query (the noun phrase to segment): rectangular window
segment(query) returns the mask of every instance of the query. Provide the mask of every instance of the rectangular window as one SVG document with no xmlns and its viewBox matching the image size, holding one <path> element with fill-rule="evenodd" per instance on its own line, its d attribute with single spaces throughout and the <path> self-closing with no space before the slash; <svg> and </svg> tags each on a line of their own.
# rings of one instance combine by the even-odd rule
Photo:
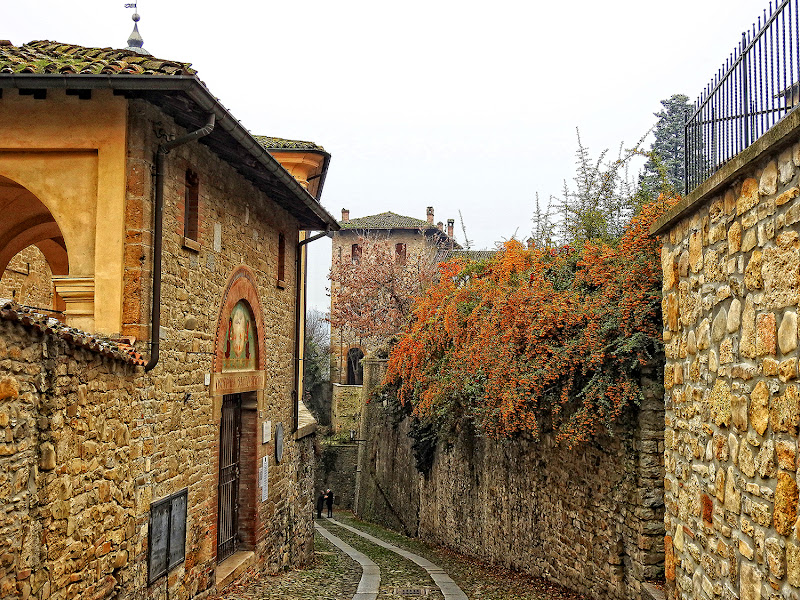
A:
<svg viewBox="0 0 800 600">
<path fill-rule="evenodd" d="M 406 264 L 406 243 L 398 243 L 395 245 L 396 261 L 397 264 Z"/>
<path fill-rule="evenodd" d="M 279 286 L 283 286 L 285 281 L 285 238 L 284 234 L 280 233 L 278 237 L 278 254 L 277 277 Z"/>
<path fill-rule="evenodd" d="M 199 241 L 199 176 L 191 170 L 186 170 L 185 179 L 184 237 L 194 241 Z"/>
<path fill-rule="evenodd" d="M 188 487 L 174 494 L 151 504 L 150 512 L 148 538 L 148 584 L 152 583 L 185 560 L 185 552 Z"/>
<path fill-rule="evenodd" d="M 357 244 L 353 244 L 351 248 L 351 260 L 352 264 L 359 264 L 361 260 L 362 254 L 362 249 L 361 245 Z"/>
</svg>

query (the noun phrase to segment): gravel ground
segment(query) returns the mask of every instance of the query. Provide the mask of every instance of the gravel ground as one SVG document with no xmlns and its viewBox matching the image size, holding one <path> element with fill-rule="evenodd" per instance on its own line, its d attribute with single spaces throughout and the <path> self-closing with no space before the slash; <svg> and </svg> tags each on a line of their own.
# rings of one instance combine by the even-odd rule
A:
<svg viewBox="0 0 800 600">
<path fill-rule="evenodd" d="M 443 569 L 461 588 L 471 600 L 592 600 L 545 581 L 495 566 L 489 566 L 449 550 L 406 537 L 376 525 L 360 521 L 351 514 L 339 511 L 335 518 L 399 547 L 429 559 Z M 212 600 L 351 600 L 361 577 L 361 567 L 321 536 L 315 533 L 315 562 L 306 567 L 272 576 L 251 571 Z M 431 600 L 442 600 L 443 596 L 425 571 L 413 563 L 324 519 L 321 524 L 332 533 L 371 558 L 381 568 L 381 585 L 378 600 L 409 600 L 420 596 L 405 596 L 395 593 L 405 588 L 425 589 L 430 593 L 421 597 Z"/>
</svg>

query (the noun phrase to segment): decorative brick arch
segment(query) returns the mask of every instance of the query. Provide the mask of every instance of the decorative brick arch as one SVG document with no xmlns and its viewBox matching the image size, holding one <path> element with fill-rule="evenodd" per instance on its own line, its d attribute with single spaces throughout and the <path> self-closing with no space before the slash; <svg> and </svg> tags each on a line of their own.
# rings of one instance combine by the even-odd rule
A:
<svg viewBox="0 0 800 600">
<path fill-rule="evenodd" d="M 255 274 L 246 265 L 241 265 L 234 270 L 230 276 L 223 295 L 218 316 L 215 338 L 215 351 L 213 365 L 213 372 L 218 373 L 222 372 L 223 353 L 221 335 L 233 309 L 239 301 L 244 301 L 248 304 L 256 325 L 257 355 L 257 370 L 265 370 L 265 352 L 263 314 L 258 295 Z"/>
</svg>

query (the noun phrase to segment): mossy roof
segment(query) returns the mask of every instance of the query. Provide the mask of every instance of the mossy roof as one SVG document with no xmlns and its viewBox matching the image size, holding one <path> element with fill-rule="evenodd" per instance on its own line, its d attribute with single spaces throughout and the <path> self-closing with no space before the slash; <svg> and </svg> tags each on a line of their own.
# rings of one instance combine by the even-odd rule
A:
<svg viewBox="0 0 800 600">
<path fill-rule="evenodd" d="M 320 152 L 325 152 L 324 148 L 312 142 L 308 141 L 292 140 L 276 137 L 257 135 L 253 135 L 257 142 L 267 150 L 304 150 Z"/>
<path fill-rule="evenodd" d="M 18 47 L 5 43 L 0 43 L 0 73 L 63 74 L 123 74 L 172 76 L 181 75 L 195 75 L 196 71 L 187 63 L 164 60 L 127 50 L 106 48 L 92 48 L 43 40 L 31 42 Z"/>
<path fill-rule="evenodd" d="M 424 220 L 414 218 L 397 214 L 389 211 L 375 215 L 367 216 L 339 222 L 342 229 L 357 229 L 361 230 L 378 229 L 391 229 L 438 230 L 438 228 Z"/>
</svg>

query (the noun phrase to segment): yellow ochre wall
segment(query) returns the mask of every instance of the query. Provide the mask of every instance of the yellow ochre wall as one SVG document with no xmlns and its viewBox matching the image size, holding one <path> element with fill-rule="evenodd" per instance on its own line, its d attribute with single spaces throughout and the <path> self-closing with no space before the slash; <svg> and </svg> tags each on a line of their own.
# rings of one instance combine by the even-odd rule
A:
<svg viewBox="0 0 800 600">
<path fill-rule="evenodd" d="M 110 90 L 94 90 L 90 100 L 81 100 L 60 90 L 47 90 L 47 99 L 38 99 L 6 89 L 0 100 L 0 174 L 27 188 L 50 210 L 63 235 L 69 259 L 69 280 L 62 281 L 61 286 L 66 289 L 74 282 L 87 298 L 82 302 L 89 315 L 70 314 L 70 302 L 67 298 L 67 323 L 85 330 L 111 335 L 120 333 L 122 314 L 123 255 L 125 200 L 126 133 L 127 101 Z"/>
</svg>

